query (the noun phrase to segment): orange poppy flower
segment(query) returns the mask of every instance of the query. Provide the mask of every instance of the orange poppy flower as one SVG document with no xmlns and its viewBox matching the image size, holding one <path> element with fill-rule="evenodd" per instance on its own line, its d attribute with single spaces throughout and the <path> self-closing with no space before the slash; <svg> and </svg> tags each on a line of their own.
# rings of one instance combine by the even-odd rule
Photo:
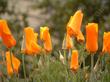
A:
<svg viewBox="0 0 110 82">
<path fill-rule="evenodd" d="M 24 50 L 24 53 L 31 55 L 37 54 L 41 51 L 41 47 L 35 42 L 37 42 L 37 38 L 38 34 L 36 33 L 34 33 L 34 29 L 30 27 L 26 27 L 28 28 L 24 28 L 24 40 L 23 45 L 24 45 L 22 49 L 23 52 Z"/>
<path fill-rule="evenodd" d="M 43 39 L 44 43 L 44 49 L 48 52 L 52 51 L 52 44 L 50 35 L 49 30 L 49 28 L 47 27 L 40 27 L 40 37 L 42 41 Z"/>
<path fill-rule="evenodd" d="M 0 28 L 0 38 L 1 36 L 1 26 Z"/>
<path fill-rule="evenodd" d="M 72 39 L 69 34 L 66 34 L 66 49 L 71 49 L 73 47 L 73 43 Z"/>
<path fill-rule="evenodd" d="M 16 41 L 12 35 L 9 29 L 6 21 L 4 20 L 0 20 L 0 34 L 4 44 L 7 48 L 10 48 L 16 45 Z"/>
<path fill-rule="evenodd" d="M 12 54 L 8 51 L 6 53 L 6 59 L 7 71 L 9 75 L 12 75 L 14 70 L 15 73 L 19 73 L 18 72 L 20 65 L 20 60 L 18 59 Z M 11 56 L 9 55 L 12 55 L 12 65 L 11 62 Z M 13 68 L 12 70 L 12 66 L 13 64 Z"/>
<path fill-rule="evenodd" d="M 72 50 L 72 55 L 70 65 L 70 69 L 74 71 L 75 71 L 79 68 L 78 59 L 78 51 L 76 50 Z"/>
<path fill-rule="evenodd" d="M 89 23 L 86 27 L 86 47 L 87 51 L 95 53 L 93 52 L 96 52 L 98 49 L 98 24 L 94 23 Z"/>
<path fill-rule="evenodd" d="M 80 30 L 83 16 L 83 14 L 81 10 L 79 10 L 72 16 L 71 17 L 67 25 L 67 33 L 71 36 L 75 36 L 75 38 L 78 34 Z"/>
<path fill-rule="evenodd" d="M 84 42 L 85 40 L 85 39 L 81 31 L 80 31 L 77 36 L 77 41 L 80 42 Z"/>
<path fill-rule="evenodd" d="M 110 36 L 110 32 L 104 32 L 103 41 L 103 47 L 102 52 L 106 52 L 110 53 L 110 38 L 109 40 Z"/>
</svg>

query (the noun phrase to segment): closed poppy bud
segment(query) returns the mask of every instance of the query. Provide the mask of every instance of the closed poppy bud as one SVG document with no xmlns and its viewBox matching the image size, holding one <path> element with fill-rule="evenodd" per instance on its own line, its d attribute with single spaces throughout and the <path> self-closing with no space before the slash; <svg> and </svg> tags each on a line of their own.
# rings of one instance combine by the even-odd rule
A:
<svg viewBox="0 0 110 82">
<path fill-rule="evenodd" d="M 110 53 L 110 38 L 109 40 L 110 36 L 110 32 L 104 32 L 103 39 L 103 47 L 102 52 L 106 52 Z"/>
<path fill-rule="evenodd" d="M 72 39 L 68 33 L 66 36 L 66 49 L 70 49 L 73 48 L 73 43 Z"/>
<path fill-rule="evenodd" d="M 41 39 L 44 43 L 44 49 L 48 52 L 52 51 L 52 44 L 50 35 L 49 30 L 49 28 L 47 27 L 40 27 L 40 37 Z"/>
<path fill-rule="evenodd" d="M 0 32 L 2 40 L 4 44 L 7 48 L 10 48 L 16 45 L 16 41 L 12 35 L 9 29 L 6 21 L 4 20 L 0 20 Z"/>
<path fill-rule="evenodd" d="M 66 36 L 65 34 L 62 44 L 62 49 L 66 49 Z"/>
<path fill-rule="evenodd" d="M 72 54 L 71 58 L 70 67 L 71 70 L 75 71 L 79 68 L 78 59 L 78 51 L 76 50 L 72 50 Z"/>
<path fill-rule="evenodd" d="M 89 23 L 86 27 L 86 47 L 87 51 L 95 53 L 93 52 L 96 52 L 98 49 L 98 24 L 94 23 Z"/>
<path fill-rule="evenodd" d="M 13 54 L 8 51 L 6 53 L 6 62 L 8 75 L 12 75 L 14 73 L 12 72 L 18 73 L 18 72 L 20 65 L 20 60 L 16 58 Z M 12 61 L 11 58 L 11 54 L 12 56 Z M 12 67 L 13 64 L 13 69 Z"/>
<path fill-rule="evenodd" d="M 26 54 L 31 55 L 37 54 L 40 53 L 41 49 L 41 48 L 37 43 L 37 38 L 38 34 L 36 33 L 34 33 L 34 29 L 30 27 L 28 27 L 24 29 L 24 38 L 22 46 L 22 52 L 23 50 Z"/>
<path fill-rule="evenodd" d="M 60 51 L 59 52 L 59 56 L 60 54 L 59 58 L 62 63 L 65 64 L 65 61 L 64 63 L 65 59 L 63 55 L 62 55 Z"/>
<path fill-rule="evenodd" d="M 67 33 L 71 36 L 75 36 L 75 38 L 78 34 L 80 30 L 83 16 L 83 14 L 81 10 L 79 10 L 72 16 L 71 17 L 67 25 Z"/>
<path fill-rule="evenodd" d="M 73 48 L 73 44 L 72 37 L 71 38 L 69 34 L 66 34 L 64 37 L 62 45 L 62 49 L 69 49 Z"/>
<path fill-rule="evenodd" d="M 85 39 L 81 31 L 80 31 L 77 36 L 77 41 L 80 42 L 84 42 L 85 40 Z"/>
</svg>

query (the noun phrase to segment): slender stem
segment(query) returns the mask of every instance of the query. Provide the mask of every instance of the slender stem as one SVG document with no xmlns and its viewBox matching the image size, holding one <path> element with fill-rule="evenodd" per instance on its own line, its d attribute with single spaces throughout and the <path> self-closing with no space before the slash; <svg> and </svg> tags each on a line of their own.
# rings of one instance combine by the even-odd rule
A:
<svg viewBox="0 0 110 82">
<path fill-rule="evenodd" d="M 6 53 L 5 55 L 4 50 L 2 53 L 3 57 L 2 55 L 3 59 L 3 63 L 5 64 L 6 62 L 5 57 L 6 59 Z M 1 76 L 2 82 L 6 81 L 5 80 L 4 76 Z M 8 74 L 7 69 L 6 71 L 7 76 Z M 9 80 L 8 79 L 8 81 L 9 81 Z"/>
<path fill-rule="evenodd" d="M 94 54 L 91 54 L 91 71 L 93 71 L 94 63 Z"/>
<path fill-rule="evenodd" d="M 12 49 L 10 49 L 10 55 L 11 65 L 13 73 L 15 73 L 14 70 L 13 62 L 12 57 Z"/>
<path fill-rule="evenodd" d="M 93 76 L 94 68 L 93 70 L 94 66 L 94 54 L 91 54 L 91 73 L 90 78 L 90 82 L 93 82 L 93 78 L 94 80 Z"/>
<path fill-rule="evenodd" d="M 102 56 L 99 56 L 96 63 L 94 67 L 94 71 L 97 71 L 99 64 L 101 57 Z"/>
<path fill-rule="evenodd" d="M 68 82 L 68 67 L 66 54 L 66 50 L 64 50 L 64 52 L 65 64 L 67 66 L 65 66 L 67 78 L 66 77 L 66 82 Z"/>
<path fill-rule="evenodd" d="M 66 65 L 66 50 L 64 50 L 64 53 L 65 63 Z"/>
<path fill-rule="evenodd" d="M 83 57 L 83 70 L 85 67 L 85 61 Z"/>
<path fill-rule="evenodd" d="M 33 67 L 36 67 L 36 63 L 37 57 L 36 59 L 36 54 L 34 54 L 33 63 Z"/>
<path fill-rule="evenodd" d="M 26 82 L 26 74 L 25 67 L 24 58 L 24 54 L 22 54 L 22 59 L 23 65 L 23 69 L 25 81 Z"/>
<path fill-rule="evenodd" d="M 83 70 L 85 67 L 85 62 L 84 51 L 83 54 Z M 84 69 L 84 71 L 85 71 L 85 70 Z"/>
<path fill-rule="evenodd" d="M 6 56 L 4 52 L 2 53 L 3 55 L 3 63 L 7 62 L 5 60 Z"/>
<path fill-rule="evenodd" d="M 47 59 L 47 63 L 49 67 L 50 64 L 50 54 L 48 54 Z"/>
</svg>

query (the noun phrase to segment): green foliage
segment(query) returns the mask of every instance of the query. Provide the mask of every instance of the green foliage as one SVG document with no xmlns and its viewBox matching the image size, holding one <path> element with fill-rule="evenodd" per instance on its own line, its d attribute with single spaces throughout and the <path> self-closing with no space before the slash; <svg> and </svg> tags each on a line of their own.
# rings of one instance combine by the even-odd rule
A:
<svg viewBox="0 0 110 82">
<path fill-rule="evenodd" d="M 29 57 L 27 58 L 29 59 L 25 60 L 25 64 L 28 65 L 32 65 L 28 67 L 26 67 L 26 69 L 27 76 L 26 81 L 29 82 L 56 82 L 56 81 L 59 82 L 84 82 L 88 81 L 86 82 L 91 82 L 90 79 L 91 78 L 92 80 L 92 82 L 96 81 L 99 82 L 109 82 L 110 80 L 110 75 L 109 73 L 110 69 L 108 68 L 110 64 L 110 62 L 108 62 L 110 59 L 110 58 L 107 53 L 106 55 L 102 57 L 100 61 L 101 61 L 105 62 L 103 67 L 98 67 L 98 70 L 93 73 L 94 75 L 90 78 L 91 72 L 88 67 L 89 66 L 91 65 L 89 64 L 90 65 L 85 65 L 85 67 L 80 67 L 76 72 L 71 70 L 70 71 L 69 64 L 69 63 L 64 64 L 59 60 L 61 59 L 56 59 L 56 58 L 50 55 L 43 55 L 43 54 L 40 56 L 25 56 L 25 58 Z M 19 77 L 17 76 L 12 76 L 8 78 L 6 78 L 8 77 L 3 75 L 0 79 L 1 79 L 0 81 L 3 80 L 3 82 L 25 82 L 25 80 L 23 76 L 21 77 L 20 73 L 23 73 L 23 71 L 19 73 Z M 81 60 L 79 56 L 79 61 Z M 87 57 L 88 56 L 86 52 Z M 67 59 L 66 62 L 68 62 Z M 32 67 L 31 69 L 29 68 Z M 27 64 L 26 62 L 27 60 Z M 40 64 L 39 62 L 40 60 Z"/>
</svg>

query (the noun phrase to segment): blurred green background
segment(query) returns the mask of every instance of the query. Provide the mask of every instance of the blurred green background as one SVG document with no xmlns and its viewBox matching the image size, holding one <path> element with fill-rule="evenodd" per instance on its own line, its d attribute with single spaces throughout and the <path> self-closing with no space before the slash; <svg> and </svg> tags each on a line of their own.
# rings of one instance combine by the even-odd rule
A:
<svg viewBox="0 0 110 82">
<path fill-rule="evenodd" d="M 27 26 L 31 26 L 35 28 L 38 33 L 39 33 L 39 30 L 40 26 L 49 26 L 51 35 L 53 40 L 53 44 L 55 48 L 60 46 L 61 49 L 61 45 L 65 32 L 66 34 L 66 26 L 69 20 L 70 16 L 74 14 L 78 9 L 81 9 L 83 11 L 84 15 L 82 26 L 82 30 L 84 35 L 85 35 L 85 25 L 89 22 L 95 22 L 99 24 L 99 35 L 100 35 L 99 39 L 100 43 L 99 41 L 100 46 L 99 49 L 100 51 L 102 40 L 102 36 L 104 31 L 106 31 L 110 30 L 110 0 L 0 0 L 0 17 L 1 19 L 5 19 L 7 20 L 11 30 L 17 40 L 18 43 L 16 47 L 20 48 L 20 42 L 22 38 L 23 30 L 23 28 Z"/>
</svg>

